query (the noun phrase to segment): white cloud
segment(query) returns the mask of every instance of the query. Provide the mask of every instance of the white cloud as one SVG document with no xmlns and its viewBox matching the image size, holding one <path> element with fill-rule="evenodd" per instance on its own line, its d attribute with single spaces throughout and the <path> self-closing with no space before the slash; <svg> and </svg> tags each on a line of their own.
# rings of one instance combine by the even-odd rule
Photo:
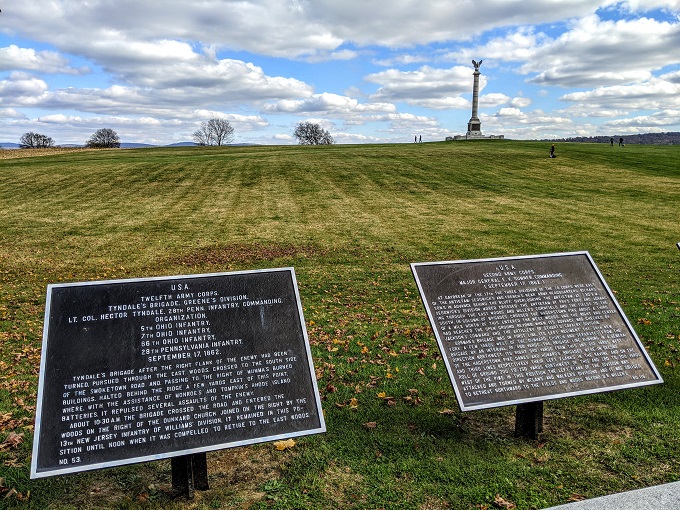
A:
<svg viewBox="0 0 680 510">
<path fill-rule="evenodd" d="M 317 0 L 305 4 L 304 15 L 326 26 L 333 27 L 333 34 L 344 40 L 350 40 L 362 45 L 376 44 L 391 47 L 407 47 L 417 44 L 426 44 L 434 41 L 465 40 L 480 32 L 508 25 L 522 25 L 539 22 L 546 23 L 576 16 L 584 16 L 596 11 L 599 6 L 608 3 L 585 0 L 565 0 L 558 2 L 546 2 L 526 0 L 480 0 L 473 2 L 454 2 L 442 0 L 423 2 L 384 0 L 347 0 L 340 2 L 333 0 Z"/>
<path fill-rule="evenodd" d="M 267 104 L 263 107 L 263 111 L 271 113 L 308 114 L 314 112 L 322 112 L 328 114 L 348 115 L 357 113 L 390 112 L 397 111 L 393 104 L 385 103 L 369 103 L 361 104 L 355 99 L 345 96 L 329 93 L 316 94 L 306 99 L 286 99 Z"/>
<path fill-rule="evenodd" d="M 671 83 L 678 84 L 680 83 L 680 71 L 676 71 L 676 72 L 666 74 L 661 76 L 660 79 L 665 80 Z"/>
<path fill-rule="evenodd" d="M 417 2 L 410 0 L 207 0 L 192 4 L 175 0 L 158 1 L 80 2 L 76 0 L 35 0 L 17 3 L 2 13 L 0 60 L 0 83 L 0 137 L 6 125 L 18 130 L 29 126 L 62 128 L 81 138 L 99 122 L 114 125 L 128 136 L 185 138 L 201 120 L 233 111 L 243 115 L 229 116 L 241 132 L 260 133 L 263 144 L 272 140 L 276 129 L 262 116 L 269 115 L 295 122 L 296 117 L 311 116 L 340 127 L 341 140 L 371 141 L 371 133 L 387 133 L 390 140 L 397 140 L 414 130 L 432 136 L 445 133 L 438 118 L 419 115 L 425 107 L 446 119 L 468 117 L 472 84 L 471 59 L 484 59 L 480 108 L 499 110 L 485 117 L 484 125 L 520 134 L 596 128 L 601 120 L 620 121 L 633 114 L 639 124 L 673 125 L 680 83 L 680 4 L 678 0 L 494 0 Z M 567 106 L 550 112 L 554 86 L 571 87 L 560 98 Z M 534 101 L 545 110 L 525 111 Z M 461 66 L 445 68 L 453 61 Z M 41 41 L 31 48 L 29 40 Z"/>
<path fill-rule="evenodd" d="M 680 2 L 677 0 L 626 0 L 620 3 L 622 8 L 626 9 L 632 12 L 648 12 L 657 9 L 666 9 L 677 12 L 680 11 Z"/>
<path fill-rule="evenodd" d="M 680 126 L 680 109 L 672 109 L 670 110 L 664 110 L 648 116 L 639 116 L 631 118 L 613 120 L 605 123 L 605 126 L 624 132 L 622 128 L 628 128 L 627 132 L 632 132 L 639 133 L 642 131 L 662 131 L 671 126 Z"/>
<path fill-rule="evenodd" d="M 530 98 L 524 97 L 516 97 L 511 99 L 510 98 L 509 104 L 512 106 L 520 108 L 524 108 L 529 106 L 532 104 L 532 100 Z"/>
<path fill-rule="evenodd" d="M 486 108 L 497 107 L 501 105 L 508 104 L 511 100 L 511 98 L 504 94 L 500 93 L 489 93 L 479 97 L 479 107 Z"/>
<path fill-rule="evenodd" d="M 34 104 L 37 98 L 41 97 L 48 89 L 47 83 L 26 73 L 20 72 L 14 72 L 5 80 L 0 81 L 0 105 L 5 106 L 25 106 Z"/>
<path fill-rule="evenodd" d="M 601 6 L 610 3 L 605 0 L 563 0 L 557 3 L 532 0 L 480 0 L 473 2 L 453 2 L 442 0 L 424 2 L 385 0 L 317 0 L 313 1 L 249 0 L 205 0 L 193 3 L 177 0 L 141 2 L 134 0 L 121 0 L 115 3 L 97 2 L 85 3 L 74 0 L 33 0 L 14 5 L 11 14 L 15 25 L 21 25 L 29 37 L 49 37 L 49 42 L 64 51 L 85 54 L 100 61 L 116 61 L 115 55 L 109 51 L 118 41 L 127 46 L 160 39 L 200 41 L 207 45 L 213 45 L 272 56 L 311 58 L 336 51 L 344 43 L 351 41 L 361 46 L 376 45 L 391 47 L 406 47 L 438 41 L 469 39 L 480 32 L 504 26 L 519 26 L 534 23 L 545 23 L 592 14 Z M 83 48 L 82 40 L 102 42 L 90 48 Z"/>
<path fill-rule="evenodd" d="M 375 143 L 379 143 L 382 141 L 380 138 L 373 136 L 369 136 L 362 134 L 342 132 L 336 133 L 331 133 L 336 143 L 349 144 L 358 144 Z"/>
<path fill-rule="evenodd" d="M 308 96 L 312 91 L 310 86 L 296 79 L 267 76 L 258 66 L 234 60 L 222 60 L 217 63 L 207 64 L 203 67 L 185 66 L 181 69 L 171 66 L 164 72 L 159 68 L 138 80 L 142 86 L 113 85 L 106 89 L 65 88 L 49 92 L 47 82 L 22 73 L 13 73 L 8 80 L 0 82 L 0 106 L 29 106 L 52 109 L 76 109 L 80 111 L 94 113 L 155 115 L 167 117 L 177 115 L 190 107 L 226 106 L 239 101 L 257 101 L 281 98 Z"/>
<path fill-rule="evenodd" d="M 346 49 L 335 51 L 326 52 L 322 51 L 316 52 L 315 54 L 308 57 L 305 60 L 311 63 L 325 62 L 328 61 L 351 60 L 356 58 L 359 56 L 359 52 Z"/>
<path fill-rule="evenodd" d="M 580 92 L 575 92 L 563 95 L 560 99 L 569 102 L 588 107 L 594 110 L 599 108 L 608 109 L 637 110 L 662 110 L 670 107 L 673 108 L 680 107 L 680 83 L 674 83 L 658 78 L 653 78 L 650 80 L 639 84 L 602 87 L 590 91 Z"/>
<path fill-rule="evenodd" d="M 379 101 L 403 101 L 407 102 L 441 100 L 456 97 L 463 93 L 470 93 L 472 89 L 472 70 L 468 67 L 458 66 L 447 69 L 433 68 L 429 66 L 424 66 L 415 71 L 402 71 L 395 69 L 391 69 L 368 75 L 364 78 L 368 82 L 378 84 L 380 88 L 370 97 Z M 485 76 L 480 77 L 480 91 L 484 88 L 486 81 Z"/>
<path fill-rule="evenodd" d="M 471 102 L 461 97 L 449 97 L 416 99 L 407 100 L 408 104 L 434 110 L 449 110 L 453 109 L 460 110 L 470 110 L 471 106 Z"/>
<path fill-rule="evenodd" d="M 523 73 L 539 73 L 529 81 L 544 85 L 551 85 L 583 87 L 637 82 L 650 79 L 652 71 L 660 69 L 669 63 L 677 61 L 676 47 L 680 47 L 680 24 L 645 18 L 632 20 L 604 21 L 594 15 L 575 21 L 571 29 L 556 39 L 537 46 L 529 60 L 520 68 Z"/>
<path fill-rule="evenodd" d="M 555 85 L 565 87 L 577 87 L 598 86 L 638 82 L 650 79 L 652 72 L 678 60 L 675 48 L 680 47 L 680 23 L 647 18 L 623 19 L 616 21 L 603 20 L 594 14 L 570 20 L 565 32 L 554 39 L 532 27 L 521 27 L 501 36 L 490 39 L 484 44 L 465 48 L 445 54 L 445 58 L 459 62 L 468 62 L 471 58 L 478 59 L 483 56 L 487 65 L 497 66 L 504 62 L 521 62 L 518 72 L 529 75 L 531 82 L 542 85 Z"/>
<path fill-rule="evenodd" d="M 62 56 L 58 53 L 53 51 L 37 51 L 31 48 L 21 48 L 16 45 L 11 45 L 0 49 L 0 70 L 22 70 L 46 73 L 84 74 L 90 71 L 87 67 L 76 69 L 70 66 L 67 59 Z"/>
<path fill-rule="evenodd" d="M 16 110 L 12 108 L 0 108 L 0 118 L 5 119 L 25 119 L 26 115 L 23 113 Z"/>
<path fill-rule="evenodd" d="M 374 59 L 372 63 L 379 66 L 386 67 L 402 66 L 406 65 L 417 64 L 432 61 L 432 55 L 420 55 L 402 54 L 400 55 L 395 55 L 389 58 L 379 59 Z"/>
<path fill-rule="evenodd" d="M 485 44 L 471 47 L 465 47 L 455 52 L 449 52 L 444 55 L 445 59 L 463 63 L 469 62 L 473 59 L 479 60 L 481 54 L 489 66 L 501 62 L 523 62 L 531 59 L 540 45 L 550 40 L 544 33 L 536 33 L 534 27 L 520 27 L 501 37 L 494 37 Z"/>
<path fill-rule="evenodd" d="M 516 108 L 507 107 L 499 109 L 495 115 L 484 115 L 480 116 L 483 127 L 485 121 L 500 120 L 505 122 L 512 121 L 512 123 L 551 126 L 569 124 L 574 122 L 569 118 L 561 116 L 549 115 L 541 110 L 536 110 L 530 113 L 524 112 Z"/>
</svg>

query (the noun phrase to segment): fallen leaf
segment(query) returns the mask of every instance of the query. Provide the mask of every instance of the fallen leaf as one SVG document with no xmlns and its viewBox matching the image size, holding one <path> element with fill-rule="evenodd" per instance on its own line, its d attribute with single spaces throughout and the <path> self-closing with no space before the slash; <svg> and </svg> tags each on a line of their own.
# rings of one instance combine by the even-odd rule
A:
<svg viewBox="0 0 680 510">
<path fill-rule="evenodd" d="M 365 422 L 367 423 L 363 423 L 363 426 L 368 429 L 374 429 L 377 427 L 377 423 L 375 422 Z"/>
<path fill-rule="evenodd" d="M 273 443 L 276 448 L 276 450 L 281 451 L 294 447 L 296 443 L 293 439 L 286 439 L 288 440 L 277 441 Z"/>
<path fill-rule="evenodd" d="M 439 414 L 446 415 L 451 415 L 455 414 L 455 411 L 450 409 L 445 409 L 441 411 L 440 410 Z"/>
<path fill-rule="evenodd" d="M 350 409 L 357 409 L 358 407 L 358 400 L 355 398 L 351 398 L 349 403 Z"/>
<path fill-rule="evenodd" d="M 575 493 L 573 494 L 572 494 L 568 500 L 568 502 L 573 502 L 582 501 L 588 498 L 580 494 Z"/>
<path fill-rule="evenodd" d="M 0 450 L 5 450 L 11 448 L 15 448 L 23 442 L 24 433 L 17 434 L 11 431 L 3 443 L 0 446 Z"/>
<path fill-rule="evenodd" d="M 494 499 L 494 503 L 497 507 L 501 508 L 512 509 L 516 508 L 516 505 L 513 503 L 508 501 L 503 498 L 498 494 L 497 494 Z"/>
</svg>

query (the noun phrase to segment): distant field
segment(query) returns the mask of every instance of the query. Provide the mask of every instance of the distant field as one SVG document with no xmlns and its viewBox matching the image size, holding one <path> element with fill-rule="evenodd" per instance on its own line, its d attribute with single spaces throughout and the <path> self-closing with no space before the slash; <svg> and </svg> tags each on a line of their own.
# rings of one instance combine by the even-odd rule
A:
<svg viewBox="0 0 680 510">
<path fill-rule="evenodd" d="M 76 152 L 90 151 L 96 149 L 80 148 L 64 148 L 54 147 L 56 148 L 36 149 L 10 149 L 0 150 L 0 160 L 5 159 L 12 159 L 32 157 L 43 156 L 57 155 Z"/>
<path fill-rule="evenodd" d="M 415 508 L 423 510 L 493 508 L 510 501 L 520 509 L 532 509 L 680 479 L 680 250 L 680 147 L 557 143 L 557 159 L 548 159 L 549 142 L 482 142 L 312 147 L 253 147 L 92 150 L 2 160 L 0 172 L 0 508 Z M 299 440 L 294 448 L 280 452 L 267 444 L 207 454 L 212 488 L 190 504 L 169 499 L 170 467 L 166 461 L 32 482 L 28 480 L 46 285 L 54 282 L 187 274 L 282 266 L 295 266 L 329 432 Z M 460 413 L 410 272 L 409 263 L 573 251 L 589 250 L 665 379 L 661 386 L 547 402 L 544 432 L 537 442 L 513 438 L 514 408 Z"/>
</svg>

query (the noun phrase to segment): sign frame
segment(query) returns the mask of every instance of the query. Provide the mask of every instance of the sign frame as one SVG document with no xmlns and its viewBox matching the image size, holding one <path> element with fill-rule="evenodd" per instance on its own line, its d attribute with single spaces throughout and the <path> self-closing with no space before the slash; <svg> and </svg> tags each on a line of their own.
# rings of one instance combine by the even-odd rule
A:
<svg viewBox="0 0 680 510">
<path fill-rule="evenodd" d="M 557 253 L 462 260 L 411 263 L 411 268 L 417 287 L 425 308 L 452 385 L 461 411 L 468 411 L 515 405 L 554 399 L 599 393 L 663 383 L 663 379 L 650 357 L 598 268 L 590 255 L 587 251 Z M 654 380 L 649 380 L 602 387 L 548 394 L 534 397 L 508 399 L 489 403 L 467 405 L 450 363 L 442 333 L 438 327 L 431 301 L 432 296 L 427 296 L 418 271 L 419 267 L 449 265 L 453 266 L 484 263 L 507 264 L 517 261 L 535 259 L 549 259 L 572 256 L 585 257 L 597 280 L 604 290 L 622 322 L 654 376 Z"/>
<path fill-rule="evenodd" d="M 36 412 L 34 436 L 30 475 L 30 479 L 35 479 L 144 462 L 155 461 L 174 457 L 206 452 L 327 432 L 304 315 L 294 268 L 290 267 L 185 275 L 179 275 L 139 278 L 48 284 L 47 291 Z M 308 402 L 309 409 L 316 411 L 315 419 L 319 426 L 307 429 L 224 442 L 210 443 L 210 433 L 206 439 L 208 444 L 198 447 L 174 449 L 157 453 L 103 461 L 89 464 L 52 467 L 38 466 L 40 455 L 40 442 L 43 430 L 43 421 L 45 387 L 50 381 L 48 362 L 48 351 L 50 347 L 50 333 L 53 291 L 57 289 L 71 289 L 87 287 L 100 287 L 106 285 L 130 285 L 159 282 L 176 283 L 211 278 L 227 278 L 252 275 L 256 278 L 265 273 L 289 273 L 291 293 L 285 295 L 295 300 L 290 307 L 292 313 L 296 314 L 297 318 L 291 317 L 290 321 L 298 323 L 302 337 L 296 335 L 295 342 L 302 342 L 302 346 L 296 345 L 307 360 L 300 359 L 298 369 L 305 377 L 309 377 L 309 385 L 304 389 L 313 395 L 313 402 Z"/>
</svg>

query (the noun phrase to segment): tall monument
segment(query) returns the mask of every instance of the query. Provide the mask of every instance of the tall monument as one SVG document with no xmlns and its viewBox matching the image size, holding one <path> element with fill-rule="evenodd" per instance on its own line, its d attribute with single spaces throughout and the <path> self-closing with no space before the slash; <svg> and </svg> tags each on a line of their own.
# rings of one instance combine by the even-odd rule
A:
<svg viewBox="0 0 680 510">
<path fill-rule="evenodd" d="M 481 122 L 478 116 L 479 96 L 479 81 L 480 73 L 479 69 L 482 63 L 482 60 L 477 61 L 471 60 L 475 70 L 473 74 L 474 79 L 473 84 L 472 115 L 467 125 L 467 131 L 466 135 L 457 135 L 453 137 L 446 137 L 446 141 L 459 140 L 492 139 L 504 139 L 504 135 L 497 135 L 483 136 L 481 129 Z"/>
<path fill-rule="evenodd" d="M 481 127 L 481 122 L 478 115 L 479 78 L 480 74 L 479 68 L 482 64 L 482 60 L 476 61 L 472 59 L 472 63 L 475 69 L 473 76 L 474 77 L 473 86 L 472 115 L 468 123 L 467 137 L 482 136 Z"/>
</svg>

